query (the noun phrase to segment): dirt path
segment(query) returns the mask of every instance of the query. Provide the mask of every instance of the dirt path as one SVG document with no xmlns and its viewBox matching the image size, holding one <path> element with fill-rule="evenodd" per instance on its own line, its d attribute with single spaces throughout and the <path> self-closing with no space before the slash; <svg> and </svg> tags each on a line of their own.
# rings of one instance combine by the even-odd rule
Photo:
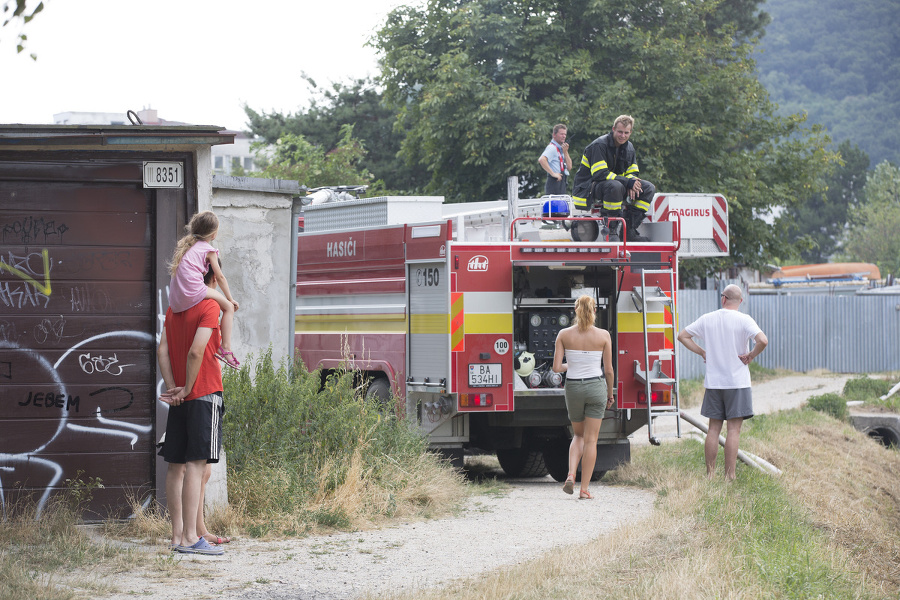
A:
<svg viewBox="0 0 900 600">
<path fill-rule="evenodd" d="M 163 541 L 149 552 L 146 570 L 115 574 L 116 593 L 107 598 L 121 600 L 137 597 L 153 600 L 176 598 L 223 598 L 249 600 L 339 600 L 356 598 L 364 593 L 445 585 L 454 579 L 528 560 L 553 548 L 588 540 L 616 529 L 622 523 L 649 516 L 655 495 L 648 491 L 594 484 L 594 501 L 580 501 L 561 492 L 560 485 L 549 477 L 534 479 L 504 479 L 512 488 L 506 495 L 472 497 L 459 516 L 421 522 L 405 522 L 375 531 L 333 534 L 268 544 L 248 539 L 228 544 L 224 557 L 170 556 Z M 841 391 L 848 376 L 826 375 L 795 375 L 754 385 L 754 408 L 759 414 L 794 408 L 805 402 L 808 396 Z M 160 569 L 158 565 L 176 559 L 185 570 Z M 646 428 L 635 435 L 634 444 L 646 443 Z M 699 406 L 688 411 L 699 416 Z"/>
<path fill-rule="evenodd" d="M 764 414 L 797 408 L 804 404 L 809 397 L 829 393 L 841 393 L 846 382 L 852 375 L 825 373 L 791 375 L 752 385 L 753 407 L 755 414 Z M 656 432 L 661 436 L 674 436 L 675 430 L 674 418 L 659 418 Z M 633 444 L 638 445 L 648 444 L 646 428 L 634 434 Z M 700 434 L 699 430 L 682 420 L 682 435 Z M 705 423 L 706 419 L 700 416 L 700 404 L 684 411 Z M 675 437 L 663 437 L 662 442 L 677 441 Z"/>
</svg>

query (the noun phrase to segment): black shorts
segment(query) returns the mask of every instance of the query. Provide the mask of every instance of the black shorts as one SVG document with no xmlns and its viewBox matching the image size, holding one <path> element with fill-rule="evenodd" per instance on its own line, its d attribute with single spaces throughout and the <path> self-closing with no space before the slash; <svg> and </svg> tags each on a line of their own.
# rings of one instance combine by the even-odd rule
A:
<svg viewBox="0 0 900 600">
<path fill-rule="evenodd" d="M 222 393 L 215 393 L 184 402 L 178 406 L 169 406 L 164 443 L 160 454 L 166 462 L 180 464 L 204 459 L 207 463 L 218 463 L 221 449 L 222 418 L 225 412 Z"/>
</svg>

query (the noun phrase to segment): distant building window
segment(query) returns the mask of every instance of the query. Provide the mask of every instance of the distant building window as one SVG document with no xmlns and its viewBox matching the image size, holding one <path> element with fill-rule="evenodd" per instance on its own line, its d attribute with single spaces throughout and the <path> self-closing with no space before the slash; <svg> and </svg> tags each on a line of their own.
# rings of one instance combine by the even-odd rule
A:
<svg viewBox="0 0 900 600">
<path fill-rule="evenodd" d="M 252 171 L 253 169 L 253 158 L 251 157 L 244 157 L 243 162 L 244 160 L 244 169 L 247 171 Z"/>
<path fill-rule="evenodd" d="M 217 170 L 222 170 L 224 167 L 224 161 L 222 156 L 215 156 L 214 159 L 214 169 Z"/>
</svg>

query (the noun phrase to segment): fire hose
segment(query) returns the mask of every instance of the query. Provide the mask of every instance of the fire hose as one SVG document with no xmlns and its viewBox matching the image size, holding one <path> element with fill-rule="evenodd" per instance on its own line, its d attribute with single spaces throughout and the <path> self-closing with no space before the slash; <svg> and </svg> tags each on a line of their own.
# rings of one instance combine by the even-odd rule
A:
<svg viewBox="0 0 900 600">
<path fill-rule="evenodd" d="M 757 456 L 739 449 L 736 457 L 746 464 L 763 472 L 775 475 L 781 475 L 782 471 L 767 461 Z M 681 418 L 700 430 L 705 434 L 708 434 L 708 427 L 697 419 L 681 410 L 680 412 Z M 724 448 L 726 442 L 725 437 L 719 434 L 718 439 L 719 444 Z"/>
</svg>

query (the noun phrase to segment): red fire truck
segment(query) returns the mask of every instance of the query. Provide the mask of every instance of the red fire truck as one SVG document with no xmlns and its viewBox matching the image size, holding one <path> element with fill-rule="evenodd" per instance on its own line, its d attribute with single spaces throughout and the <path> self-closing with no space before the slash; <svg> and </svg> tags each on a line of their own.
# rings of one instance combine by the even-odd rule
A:
<svg viewBox="0 0 900 600">
<path fill-rule="evenodd" d="M 557 481 L 565 480 L 571 434 L 564 401 L 564 377 L 551 371 L 556 334 L 573 321 L 575 300 L 584 293 L 592 296 L 598 305 L 597 325 L 612 333 L 617 386 L 615 409 L 606 412 L 600 434 L 594 479 L 630 458 L 630 435 L 646 425 L 650 442 L 659 443 L 656 420 L 667 416 L 678 422 L 679 398 L 676 350 L 678 258 L 728 254 L 727 202 L 721 195 L 658 194 L 641 232 L 649 242 L 607 242 L 607 224 L 593 214 L 573 215 L 566 196 L 509 201 L 444 204 L 441 197 L 381 197 L 312 204 L 304 207 L 304 231 L 299 234 L 295 318 L 295 349 L 309 369 L 355 369 L 368 382 L 367 397 L 396 400 L 396 411 L 416 423 L 434 448 L 458 460 L 466 452 L 495 452 L 503 469 L 512 476 L 541 476 L 549 472 Z"/>
</svg>

